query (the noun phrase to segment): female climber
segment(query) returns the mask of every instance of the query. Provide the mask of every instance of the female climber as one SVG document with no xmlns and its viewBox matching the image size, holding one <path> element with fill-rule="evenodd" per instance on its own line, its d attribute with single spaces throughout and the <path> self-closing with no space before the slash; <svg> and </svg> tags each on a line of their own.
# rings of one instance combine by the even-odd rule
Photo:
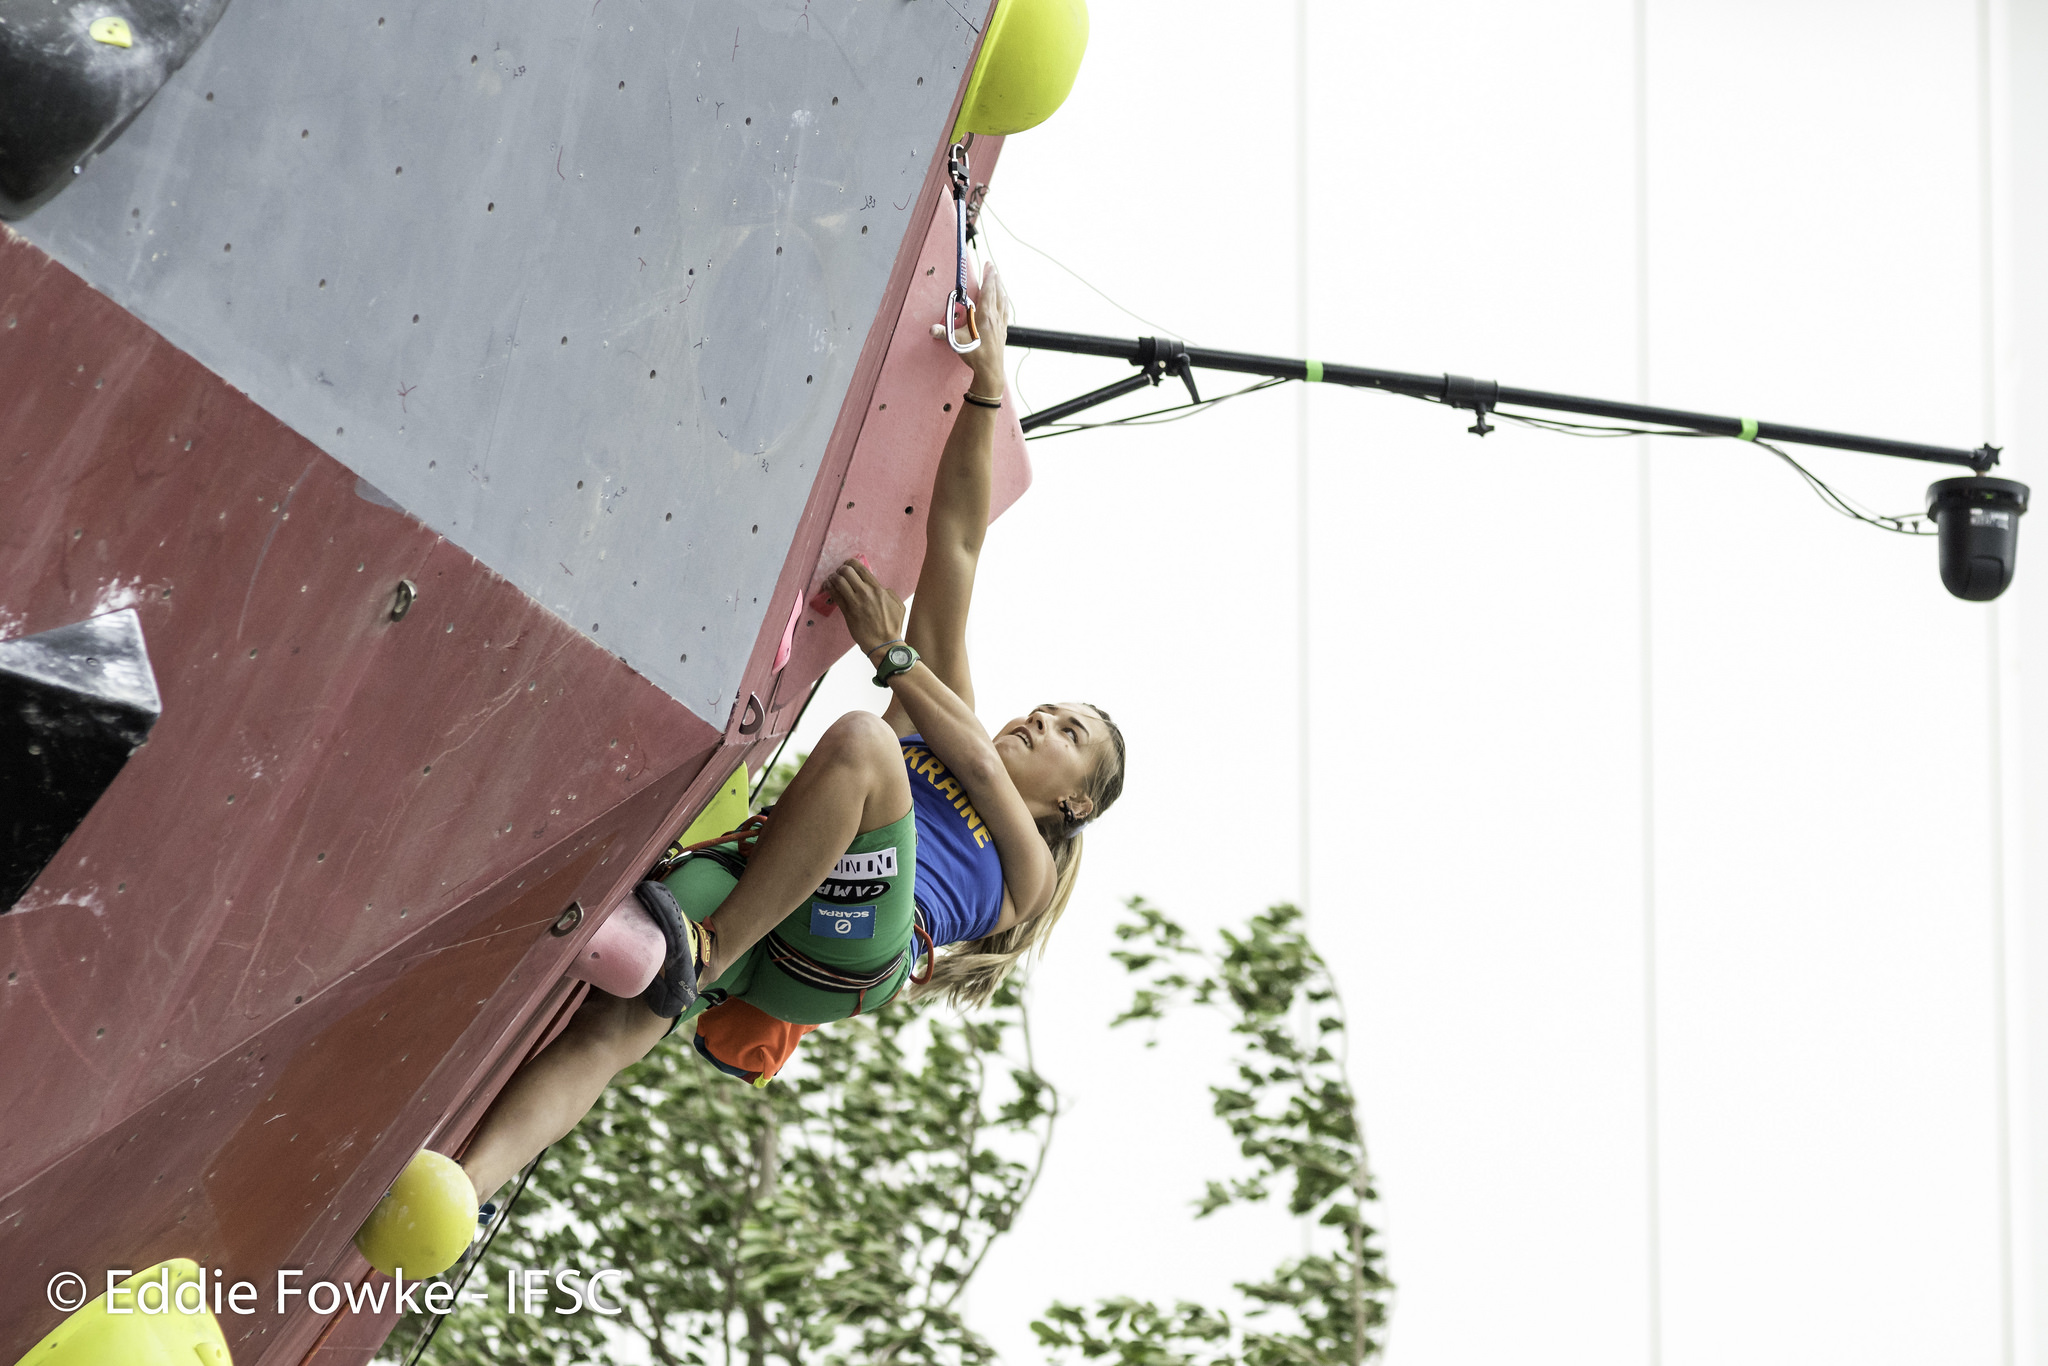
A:
<svg viewBox="0 0 2048 1366">
<path fill-rule="evenodd" d="M 907 628 L 904 605 L 856 561 L 839 568 L 827 583 L 854 640 L 892 696 L 884 715 L 850 712 L 827 729 L 764 823 L 683 858 L 659 881 L 643 882 L 636 895 L 669 937 L 669 960 L 644 997 L 629 1000 L 593 990 L 563 1034 L 512 1079 L 485 1118 L 461 1163 L 481 1201 L 580 1120 L 615 1074 L 639 1060 L 680 1021 L 695 1020 L 697 1048 L 724 1069 L 746 1077 L 772 1075 L 810 1026 L 880 1008 L 902 988 L 923 952 L 931 956 L 912 996 L 944 995 L 959 1006 L 985 1003 L 1025 951 L 1042 944 L 1070 897 L 1080 862 L 1083 827 L 1108 810 L 1123 788 L 1124 746 L 1120 731 L 1102 709 L 1081 703 L 1042 704 L 989 735 L 975 717 L 965 629 L 990 507 L 993 435 L 1005 392 L 1004 348 L 1009 302 L 992 267 L 981 290 L 982 345 L 964 357 L 972 374 L 937 470 L 928 510 L 927 545 Z"/>
</svg>

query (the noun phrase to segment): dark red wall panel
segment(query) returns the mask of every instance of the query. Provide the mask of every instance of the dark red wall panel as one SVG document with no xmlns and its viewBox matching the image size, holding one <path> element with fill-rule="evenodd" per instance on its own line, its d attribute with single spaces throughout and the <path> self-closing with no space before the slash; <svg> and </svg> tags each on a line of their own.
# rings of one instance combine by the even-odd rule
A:
<svg viewBox="0 0 2048 1366">
<path fill-rule="evenodd" d="M 729 772 L 740 753 L 629 668 L 413 519 L 375 499 L 356 477 L 29 245 L 7 237 L 0 255 L 0 637 L 32 633 L 125 605 L 139 612 L 165 709 L 152 736 L 0 929 L 0 1266 L 42 1272 L 0 1280 L 0 1361 L 20 1354 L 56 1321 L 40 1291 L 46 1276 L 188 1255 L 266 1284 L 278 1266 L 342 1263 L 353 1228 L 411 1152 L 491 1091 L 561 998 L 560 974 L 585 933 L 555 939 L 547 930 L 572 898 L 601 910 L 631 881 L 667 832 Z M 231 1318 L 230 1339 L 246 1366 L 319 1326 Z M 417 583 L 420 597 L 402 621 L 389 619 L 397 581 Z"/>
</svg>

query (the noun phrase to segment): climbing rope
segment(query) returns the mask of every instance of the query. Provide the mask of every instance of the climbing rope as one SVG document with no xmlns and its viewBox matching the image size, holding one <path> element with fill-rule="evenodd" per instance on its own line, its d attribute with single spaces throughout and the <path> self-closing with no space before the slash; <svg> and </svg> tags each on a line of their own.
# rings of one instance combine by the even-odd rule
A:
<svg viewBox="0 0 2048 1366">
<path fill-rule="evenodd" d="M 503 1206 L 492 1215 L 482 1236 L 475 1241 L 455 1268 L 440 1279 L 447 1280 L 452 1273 L 453 1292 L 450 1297 L 451 1308 L 462 1303 L 462 1294 L 472 1274 L 482 1262 L 498 1234 L 509 1222 L 514 1208 L 548 1150 L 544 1148 L 523 1169 L 516 1187 Z M 427 1325 L 404 1360 L 404 1366 L 416 1366 L 437 1334 L 449 1311 L 431 1312 Z"/>
<path fill-rule="evenodd" d="M 738 861 L 743 865 L 763 831 L 773 810 L 773 806 L 750 817 L 734 829 L 709 839 L 685 846 L 679 840 L 669 846 L 647 875 L 647 880 L 658 881 L 664 879 L 692 855 L 729 843 L 737 845 Z"/>
</svg>

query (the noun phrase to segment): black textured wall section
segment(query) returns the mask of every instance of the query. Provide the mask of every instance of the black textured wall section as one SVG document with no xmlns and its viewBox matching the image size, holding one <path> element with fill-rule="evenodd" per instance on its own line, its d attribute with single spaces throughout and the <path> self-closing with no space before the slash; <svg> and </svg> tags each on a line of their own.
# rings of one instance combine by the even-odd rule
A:
<svg viewBox="0 0 2048 1366">
<path fill-rule="evenodd" d="M 131 607 L 34 635 L 0 642 L 0 911 L 11 908 L 49 863 L 147 737 L 162 709 L 136 612 Z"/>
</svg>

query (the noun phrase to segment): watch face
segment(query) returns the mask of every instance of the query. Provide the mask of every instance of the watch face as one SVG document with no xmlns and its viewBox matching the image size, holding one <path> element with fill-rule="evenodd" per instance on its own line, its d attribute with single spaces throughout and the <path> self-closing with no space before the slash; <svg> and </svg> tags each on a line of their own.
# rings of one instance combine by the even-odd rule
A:
<svg viewBox="0 0 2048 1366">
<path fill-rule="evenodd" d="M 909 649 L 904 646 L 897 646 L 887 650 L 886 657 L 891 667 L 899 670 L 906 669 L 912 664 L 913 660 Z"/>
</svg>

